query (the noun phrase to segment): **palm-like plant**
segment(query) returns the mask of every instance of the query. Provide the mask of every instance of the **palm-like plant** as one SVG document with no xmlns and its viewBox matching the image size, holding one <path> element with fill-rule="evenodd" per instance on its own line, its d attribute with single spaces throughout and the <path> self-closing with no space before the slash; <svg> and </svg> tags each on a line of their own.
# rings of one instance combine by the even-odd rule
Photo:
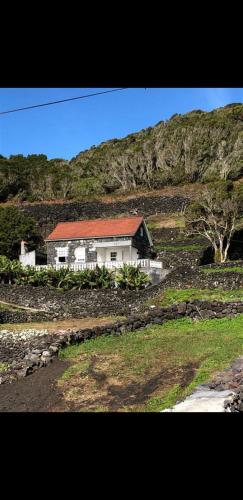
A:
<svg viewBox="0 0 243 500">
<path fill-rule="evenodd" d="M 119 287 L 125 289 L 138 289 L 142 288 L 147 284 L 151 281 L 150 280 L 147 274 L 143 272 L 141 272 L 139 267 L 134 267 L 126 264 L 125 263 L 121 269 L 120 268 L 116 277 L 116 283 L 117 281 Z"/>
<path fill-rule="evenodd" d="M 74 272 L 68 268 L 61 268 L 58 270 L 51 268 L 42 269 L 38 271 L 33 267 L 23 267 L 19 261 L 10 261 L 6 256 L 0 256 L 0 281 L 4 283 L 29 284 L 33 286 L 44 286 L 57 288 L 65 290 L 78 289 L 76 290 L 95 288 L 112 288 L 117 283 L 119 287 L 130 289 L 138 289 L 142 288 L 150 281 L 148 277 L 145 273 L 141 272 L 139 268 L 135 268 L 126 264 L 120 269 L 116 276 L 114 271 L 110 271 L 104 266 L 100 268 L 97 266 L 94 270 L 90 269 L 86 269 L 82 271 Z"/>
<path fill-rule="evenodd" d="M 4 283 L 8 283 L 10 284 L 14 282 L 15 277 L 17 277 L 21 274 L 22 270 L 22 267 L 19 261 L 15 260 L 11 261 L 5 256 L 0 256 L 0 281 Z"/>
<path fill-rule="evenodd" d="M 102 288 L 112 288 L 114 285 L 114 271 L 110 271 L 104 266 L 101 267 L 101 268 L 97 266 L 95 270 L 96 283 L 97 287 Z"/>
</svg>

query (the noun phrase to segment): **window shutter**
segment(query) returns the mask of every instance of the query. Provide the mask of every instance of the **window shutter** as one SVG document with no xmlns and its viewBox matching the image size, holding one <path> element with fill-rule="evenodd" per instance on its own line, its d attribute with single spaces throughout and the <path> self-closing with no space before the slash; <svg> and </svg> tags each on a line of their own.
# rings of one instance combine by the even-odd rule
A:
<svg viewBox="0 0 243 500">
<path fill-rule="evenodd" d="M 60 257 L 68 257 L 68 247 L 61 247 L 57 248 L 57 256 Z"/>
<path fill-rule="evenodd" d="M 86 252 L 85 251 L 85 247 L 78 247 L 77 249 L 76 247 L 75 253 L 75 257 L 77 261 L 84 261 L 85 259 Z"/>
</svg>

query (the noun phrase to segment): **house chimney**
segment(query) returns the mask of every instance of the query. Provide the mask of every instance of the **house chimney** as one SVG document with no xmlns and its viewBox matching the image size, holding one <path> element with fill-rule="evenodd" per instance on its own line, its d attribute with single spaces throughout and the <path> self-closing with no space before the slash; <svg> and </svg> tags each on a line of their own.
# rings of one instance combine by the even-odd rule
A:
<svg viewBox="0 0 243 500">
<path fill-rule="evenodd" d="M 26 249 L 25 244 L 26 242 L 22 240 L 21 243 L 21 255 L 25 255 L 26 253 Z"/>
</svg>

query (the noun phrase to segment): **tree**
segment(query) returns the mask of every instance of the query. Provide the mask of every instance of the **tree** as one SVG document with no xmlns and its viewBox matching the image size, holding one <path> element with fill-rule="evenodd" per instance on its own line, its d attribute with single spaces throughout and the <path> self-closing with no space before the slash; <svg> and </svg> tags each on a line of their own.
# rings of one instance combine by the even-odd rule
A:
<svg viewBox="0 0 243 500">
<path fill-rule="evenodd" d="M 214 251 L 214 258 L 215 262 L 223 263 L 227 260 L 230 243 L 233 235 L 236 229 L 236 222 L 239 215 L 240 207 L 240 203 L 242 195 L 233 185 L 232 181 L 224 182 L 220 181 L 204 188 L 201 194 L 198 202 L 190 204 L 186 209 L 185 214 L 187 233 L 191 235 L 199 235 L 205 237 L 210 243 Z"/>
<path fill-rule="evenodd" d="M 5 208 L 0 207 L 0 255 L 4 255 L 11 259 L 17 259 L 20 253 L 20 246 L 21 240 L 25 240 L 28 244 L 28 250 L 34 250 L 42 241 L 37 229 L 35 221 L 31 217 L 12 206 L 4 207 Z"/>
</svg>

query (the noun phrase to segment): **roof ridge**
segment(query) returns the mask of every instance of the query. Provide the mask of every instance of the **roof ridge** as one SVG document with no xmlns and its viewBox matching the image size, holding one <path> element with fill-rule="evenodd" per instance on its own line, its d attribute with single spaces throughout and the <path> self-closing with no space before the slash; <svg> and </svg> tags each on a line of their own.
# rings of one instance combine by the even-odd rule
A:
<svg viewBox="0 0 243 500">
<path fill-rule="evenodd" d="M 118 220 L 116 221 L 127 219 L 143 219 L 143 216 L 133 216 L 129 217 L 129 216 L 127 217 L 120 217 L 114 218 L 116 217 L 109 218 L 105 218 L 89 219 L 70 221 L 61 221 L 57 223 L 57 225 L 62 224 L 74 223 L 83 222 L 101 221 L 103 221 Z"/>
<path fill-rule="evenodd" d="M 139 227 L 144 222 L 144 218 L 141 216 L 135 216 L 131 217 L 116 218 L 104 219 L 88 219 L 77 221 L 69 221 L 59 222 L 45 240 L 46 241 L 50 240 L 69 239 L 95 238 L 121 236 L 134 236 Z"/>
</svg>

